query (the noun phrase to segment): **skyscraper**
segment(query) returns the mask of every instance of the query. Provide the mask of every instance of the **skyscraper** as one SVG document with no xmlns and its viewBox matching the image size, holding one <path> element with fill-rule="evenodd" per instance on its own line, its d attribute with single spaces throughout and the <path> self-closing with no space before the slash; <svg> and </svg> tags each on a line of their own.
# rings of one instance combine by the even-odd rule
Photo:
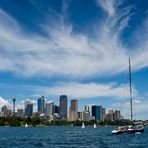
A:
<svg viewBox="0 0 148 148">
<path fill-rule="evenodd" d="M 24 116 L 23 109 L 18 109 L 17 112 L 17 116 L 22 117 Z"/>
<path fill-rule="evenodd" d="M 40 113 L 44 113 L 45 111 L 45 97 L 43 95 L 42 97 L 38 99 L 38 112 Z"/>
<path fill-rule="evenodd" d="M 25 103 L 25 116 L 32 116 L 33 112 L 33 104 L 31 100 L 26 100 Z"/>
<path fill-rule="evenodd" d="M 120 112 L 119 110 L 115 110 L 113 114 L 113 119 L 116 120 L 120 120 L 120 115 L 121 117 Z"/>
<path fill-rule="evenodd" d="M 106 112 L 105 108 L 102 108 L 102 121 L 105 121 L 106 117 Z"/>
<path fill-rule="evenodd" d="M 74 99 L 72 101 L 71 99 L 71 104 L 69 112 L 69 121 L 73 121 L 78 120 L 78 100 Z"/>
<path fill-rule="evenodd" d="M 52 102 L 47 102 L 46 105 L 46 110 L 45 111 L 46 115 L 51 116 L 49 115 L 53 115 L 54 107 L 54 102 L 50 101 Z"/>
<path fill-rule="evenodd" d="M 59 113 L 59 106 L 55 105 L 54 106 L 54 113 L 60 114 Z"/>
<path fill-rule="evenodd" d="M 94 119 L 97 120 L 101 121 L 102 119 L 102 106 L 98 106 L 94 105 L 92 107 L 92 116 L 96 118 Z"/>
<path fill-rule="evenodd" d="M 111 108 L 109 111 L 109 118 L 112 122 L 113 120 L 113 110 Z"/>
<path fill-rule="evenodd" d="M 14 98 L 12 99 L 13 103 L 13 115 L 15 115 L 15 104 L 16 98 Z"/>
<path fill-rule="evenodd" d="M 68 100 L 66 95 L 61 95 L 60 98 L 60 113 L 59 111 L 60 116 L 64 118 L 65 119 L 67 119 L 67 106 Z"/>
<path fill-rule="evenodd" d="M 92 104 L 89 104 L 85 105 L 85 110 L 84 108 L 85 112 L 89 112 L 89 114 L 90 118 L 89 116 L 90 120 L 92 120 L 96 118 L 92 116 L 92 106 L 95 106 Z"/>
</svg>

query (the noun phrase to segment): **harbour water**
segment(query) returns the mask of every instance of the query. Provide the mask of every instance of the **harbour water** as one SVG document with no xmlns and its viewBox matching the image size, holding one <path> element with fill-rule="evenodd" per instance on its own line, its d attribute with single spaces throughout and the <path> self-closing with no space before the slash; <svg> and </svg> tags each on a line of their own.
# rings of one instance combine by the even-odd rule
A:
<svg viewBox="0 0 148 148">
<path fill-rule="evenodd" d="M 80 127 L 62 127 L 56 126 L 58 127 L 30 127 L 26 128 L 22 127 L 0 127 L 0 148 L 148 148 L 148 128 L 146 128 L 144 133 L 142 134 L 130 134 L 116 135 L 112 135 L 111 132 L 112 131 L 114 127 L 99 127 L 95 128 L 91 127 L 87 127 L 83 129 Z"/>
</svg>

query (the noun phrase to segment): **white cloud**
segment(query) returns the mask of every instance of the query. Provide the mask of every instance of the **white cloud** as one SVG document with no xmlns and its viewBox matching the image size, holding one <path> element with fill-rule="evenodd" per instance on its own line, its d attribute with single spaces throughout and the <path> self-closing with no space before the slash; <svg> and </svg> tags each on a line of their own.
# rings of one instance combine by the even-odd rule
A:
<svg viewBox="0 0 148 148">
<path fill-rule="evenodd" d="M 141 119 L 146 120 L 148 117 L 148 101 L 143 99 L 138 99 L 140 100 L 136 99 L 138 100 L 133 100 L 133 119 Z M 112 104 L 112 107 L 115 109 L 119 109 L 121 110 L 121 114 L 124 115 L 125 118 L 130 119 L 130 101 L 126 102 L 124 102 L 116 103 Z"/>
<path fill-rule="evenodd" d="M 0 106 L 6 105 L 10 103 L 9 102 L 3 98 L 1 96 L 0 99 Z"/>
<path fill-rule="evenodd" d="M 115 83 L 104 84 L 94 83 L 82 83 L 70 82 L 68 83 L 57 83 L 56 85 L 49 87 L 37 87 L 33 90 L 35 94 L 36 93 L 37 93 L 41 94 L 43 91 L 46 96 L 58 96 L 62 94 L 64 94 L 68 95 L 68 97 L 72 99 L 73 98 L 81 99 L 94 98 L 107 97 L 117 99 L 124 99 L 129 97 L 129 86 L 124 84 L 120 85 L 115 84 Z M 133 89 L 133 92 L 134 96 L 137 95 L 137 91 L 134 87 Z"/>
<path fill-rule="evenodd" d="M 132 57 L 133 70 L 137 70 L 148 66 L 148 62 L 147 58 L 148 54 L 147 49 L 147 35 L 140 41 L 142 45 L 140 50 L 136 48 L 132 51 L 121 44 L 120 36 L 125 27 L 127 27 L 131 16 L 131 7 L 126 8 L 123 10 L 118 11 L 118 6 L 120 3 L 116 4 L 114 0 L 102 1 L 98 1 L 104 9 L 111 15 L 113 16 L 108 19 L 104 19 L 98 28 L 96 32 L 98 36 L 95 40 L 83 34 L 74 32 L 72 24 L 68 23 L 64 23 L 63 16 L 59 15 L 59 20 L 54 22 L 52 25 L 49 23 L 41 25 L 44 30 L 48 35 L 46 38 L 35 34 L 27 34 L 22 30 L 20 25 L 12 17 L 2 10 L 0 8 L 0 33 L 0 57 L 2 62 L 0 64 L 0 71 L 10 71 L 19 75 L 28 77 L 33 76 L 43 76 L 47 77 L 56 76 L 65 76 L 69 78 L 73 77 L 78 79 L 97 76 L 97 77 L 114 75 L 128 70 L 128 57 Z M 63 10 L 65 14 L 68 6 L 64 2 Z"/>
<path fill-rule="evenodd" d="M 0 108 L 5 105 L 9 108 L 11 108 L 12 107 L 8 100 L 7 100 L 0 96 Z"/>
<path fill-rule="evenodd" d="M 107 12 L 109 16 L 113 16 L 114 15 L 116 10 L 115 9 L 115 3 L 116 5 L 115 0 L 97 0 L 97 3 Z"/>
</svg>

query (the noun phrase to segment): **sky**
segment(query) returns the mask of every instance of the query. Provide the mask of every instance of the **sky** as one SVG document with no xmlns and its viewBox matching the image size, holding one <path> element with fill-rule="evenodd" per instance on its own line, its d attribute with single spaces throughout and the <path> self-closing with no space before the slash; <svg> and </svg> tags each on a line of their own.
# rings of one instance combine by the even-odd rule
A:
<svg viewBox="0 0 148 148">
<path fill-rule="evenodd" d="M 68 96 L 69 104 L 71 99 L 78 99 L 80 111 L 84 110 L 84 104 L 92 104 L 101 105 L 107 109 L 121 110 L 121 114 L 126 118 L 130 118 L 128 63 L 128 59 L 131 58 L 133 101 L 133 111 L 134 119 L 148 119 L 148 31 L 148 0 L 58 0 L 1 0 L 0 3 L 0 64 L 0 107 L 6 105 L 12 108 L 12 98 L 16 96 L 16 108 L 22 108 L 24 105 L 24 100 L 29 99 L 33 100 L 34 106 L 36 109 L 36 101 L 40 96 L 44 95 L 47 101 L 52 100 L 58 105 L 60 95 L 64 94 Z"/>
</svg>

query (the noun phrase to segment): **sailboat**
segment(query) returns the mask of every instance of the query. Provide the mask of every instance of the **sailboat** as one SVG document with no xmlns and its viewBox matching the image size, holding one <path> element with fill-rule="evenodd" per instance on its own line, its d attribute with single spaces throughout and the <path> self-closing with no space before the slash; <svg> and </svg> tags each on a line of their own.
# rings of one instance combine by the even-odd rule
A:
<svg viewBox="0 0 148 148">
<path fill-rule="evenodd" d="M 25 125 L 25 128 L 28 127 L 27 122 Z"/>
<path fill-rule="evenodd" d="M 97 127 L 95 123 L 94 124 L 94 128 L 96 128 Z"/>
<path fill-rule="evenodd" d="M 113 130 L 112 133 L 113 134 L 121 134 L 126 133 L 130 134 L 135 133 L 143 133 L 144 131 L 144 126 L 140 123 L 133 123 L 132 125 L 128 126 L 118 127 L 118 129 L 117 130 Z M 132 102 L 132 84 L 131 79 L 132 81 L 131 76 L 131 66 L 130 57 L 129 60 L 129 80 L 130 94 L 130 105 L 131 117 L 131 121 L 133 121 L 133 117 Z"/>
<path fill-rule="evenodd" d="M 82 124 L 82 128 L 85 128 L 84 121 Z"/>
</svg>

